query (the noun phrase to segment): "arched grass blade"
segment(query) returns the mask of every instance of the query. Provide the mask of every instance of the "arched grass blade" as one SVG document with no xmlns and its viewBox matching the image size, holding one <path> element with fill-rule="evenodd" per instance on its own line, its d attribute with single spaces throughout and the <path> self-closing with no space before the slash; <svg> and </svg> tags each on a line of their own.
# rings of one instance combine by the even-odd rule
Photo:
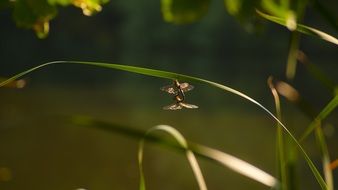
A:
<svg viewBox="0 0 338 190">
<path fill-rule="evenodd" d="M 308 35 L 315 36 L 321 39 L 332 43 L 336 45 L 338 45 L 338 39 L 317 29 L 300 24 L 297 24 L 296 30 L 299 32 L 303 33 Z M 266 14 L 258 10 L 256 12 L 262 17 L 268 20 L 284 26 L 287 27 L 287 22 L 285 19 L 281 18 Z"/>
<path fill-rule="evenodd" d="M 138 67 L 125 65 L 104 63 L 94 62 L 68 61 L 57 61 L 53 62 L 49 62 L 30 69 L 16 75 L 1 83 L 0 82 L 0 87 L 29 73 L 46 66 L 54 64 L 77 64 L 88 65 L 113 69 L 121 70 L 129 72 L 161 78 L 165 78 L 173 80 L 177 79 L 183 81 L 192 81 L 207 84 L 209 85 L 231 93 L 241 97 L 250 102 L 261 108 L 277 122 L 282 126 L 284 130 L 287 134 L 297 146 L 302 154 L 311 170 L 322 189 L 327 189 L 327 186 L 325 182 L 315 166 L 303 148 L 298 141 L 281 121 L 265 107 L 254 99 L 243 93 L 227 86 L 214 82 L 200 78 L 190 76 L 176 73 L 158 70 Z"/>
<path fill-rule="evenodd" d="M 202 145 L 191 142 L 188 142 L 189 149 L 198 156 L 207 160 L 215 162 L 235 172 L 245 176 L 265 185 L 272 188 L 276 187 L 279 183 L 278 180 L 266 172 L 256 167 L 251 164 L 231 155 L 219 150 L 215 149 Z M 180 152 L 181 153 L 185 153 L 186 149 L 181 147 L 176 144 L 167 141 L 151 134 L 143 135 L 147 132 L 127 126 L 123 126 L 104 122 L 89 118 L 90 117 L 76 117 L 72 119 L 73 124 L 81 126 L 90 127 L 105 130 L 109 132 L 116 133 L 132 138 L 138 139 L 142 138 L 148 142 L 152 142 L 160 145 L 164 145 L 167 147 Z M 143 173 L 140 179 L 144 179 Z M 141 186 L 144 186 L 144 183 L 141 183 Z M 141 164 L 141 168 L 143 172 L 143 170 Z"/>
<path fill-rule="evenodd" d="M 185 139 L 182 134 L 180 134 L 177 130 L 170 126 L 166 125 L 159 125 L 152 128 L 146 132 L 145 136 L 146 136 L 156 131 L 163 131 L 169 134 L 173 137 L 175 138 L 181 148 L 185 149 L 186 156 L 189 162 L 194 174 L 199 186 L 199 190 L 207 190 L 207 187 L 202 173 L 196 158 L 193 152 L 189 149 L 187 141 Z M 144 142 L 145 138 L 143 138 L 140 142 L 139 148 L 138 151 L 138 160 L 140 172 L 140 190 L 144 190 L 146 189 L 145 184 L 145 182 L 143 170 L 143 156 Z"/>
</svg>

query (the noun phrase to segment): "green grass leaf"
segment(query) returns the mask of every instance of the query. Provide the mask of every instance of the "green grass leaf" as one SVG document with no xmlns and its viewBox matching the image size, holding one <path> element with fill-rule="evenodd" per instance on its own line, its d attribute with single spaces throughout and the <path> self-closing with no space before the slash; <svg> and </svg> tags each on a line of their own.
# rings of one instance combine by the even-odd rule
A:
<svg viewBox="0 0 338 190">
<path fill-rule="evenodd" d="M 313 121 L 302 135 L 299 141 L 302 141 L 308 137 L 311 133 L 317 126 L 318 122 L 320 122 L 326 118 L 338 105 L 338 95 L 336 95 L 322 110 Z"/>
<path fill-rule="evenodd" d="M 288 174 L 287 167 L 287 163 L 285 155 L 285 146 L 283 132 L 282 126 L 278 123 L 277 124 L 277 132 L 276 149 L 277 161 L 279 177 L 281 188 L 281 190 L 287 190 L 288 185 L 287 178 L 287 172 Z M 282 114 L 281 110 L 280 99 L 277 91 L 273 83 L 273 78 L 274 77 L 270 76 L 267 82 L 273 96 L 275 104 L 277 118 L 281 121 L 282 121 Z"/>
<path fill-rule="evenodd" d="M 338 45 L 338 39 L 317 29 L 307 26 L 301 24 L 297 24 L 296 30 L 299 32 L 312 36 L 315 36 L 321 39 L 332 43 L 336 45 Z M 287 21 L 286 19 L 273 16 L 266 14 L 258 10 L 257 9 L 257 13 L 262 17 L 268 20 L 284 26 L 287 27 Z"/>
<path fill-rule="evenodd" d="M 333 190 L 333 178 L 332 171 L 330 168 L 330 158 L 324 134 L 323 133 L 321 125 L 321 120 L 318 119 L 319 118 L 324 119 L 324 117 L 326 115 L 318 116 L 317 115 L 317 120 L 314 116 L 313 111 L 313 107 L 308 103 L 300 96 L 299 92 L 290 85 L 284 82 L 280 81 L 277 84 L 277 91 L 281 94 L 289 101 L 297 106 L 304 113 L 311 119 L 315 119 L 313 120 L 315 121 L 310 124 L 310 127 L 315 127 L 316 140 L 319 146 L 320 151 L 322 156 L 322 162 L 325 179 L 327 186 L 328 190 Z M 326 117 L 330 112 L 330 110 L 332 110 L 332 106 L 331 109 L 330 109 L 325 112 L 321 113 L 323 114 L 327 114 Z M 307 132 L 303 133 L 305 134 L 309 134 L 310 132 L 308 127 Z M 304 140 L 307 136 L 302 135 L 304 136 L 300 140 Z"/>
<path fill-rule="evenodd" d="M 17 0 L 19 1 L 14 1 L 13 5 L 14 9 L 13 13 L 13 17 L 17 25 L 17 26 L 34 30 L 39 38 L 46 38 L 49 32 L 49 21 L 54 18 L 57 14 L 57 10 L 55 6 L 50 5 L 47 1 L 43 0 L 33 0 L 29 1 L 23 0 Z"/>
<path fill-rule="evenodd" d="M 300 34 L 294 31 L 293 31 L 291 35 L 291 39 L 288 56 L 287 63 L 286 73 L 286 77 L 289 79 L 294 79 L 296 73 L 297 63 L 297 58 L 299 46 L 300 40 Z"/>
<path fill-rule="evenodd" d="M 187 141 L 188 147 L 191 151 L 201 158 L 217 163 L 235 172 L 254 180 L 263 184 L 269 187 L 275 187 L 279 185 L 278 180 L 269 174 L 262 170 L 236 157 L 219 150 L 215 149 L 192 142 Z M 165 146 L 166 148 L 170 148 L 181 153 L 186 153 L 187 149 L 180 146 L 165 139 L 159 137 L 152 134 L 144 135 L 147 131 L 139 130 L 139 127 L 135 128 L 128 126 L 113 124 L 96 120 L 90 117 L 76 116 L 71 119 L 71 122 L 76 125 L 86 127 L 90 127 L 107 131 L 115 134 L 117 133 L 125 136 L 129 138 L 133 138 L 138 140 L 142 138 L 148 142 L 156 143 L 156 144 Z M 145 187 L 144 178 L 143 174 L 141 176 L 140 187 Z M 141 171 L 144 169 L 140 167 Z"/>
<path fill-rule="evenodd" d="M 190 165 L 192 169 L 199 186 L 199 190 L 207 190 L 207 187 L 202 173 L 196 158 L 194 154 L 190 149 L 186 140 L 180 132 L 179 132 L 174 128 L 170 126 L 166 125 L 158 125 L 148 130 L 145 134 L 145 135 L 140 142 L 138 152 L 138 159 L 140 174 L 140 190 L 146 190 L 145 181 L 143 170 L 143 154 L 145 137 L 152 133 L 156 131 L 163 131 L 171 135 L 178 142 L 179 146 L 185 150 L 185 153 Z"/>
<path fill-rule="evenodd" d="M 318 123 L 318 125 L 315 130 L 316 137 L 322 157 L 323 173 L 324 171 L 325 180 L 327 184 L 328 190 L 334 190 L 334 186 L 332 170 L 331 171 L 330 164 L 331 160 L 330 158 L 328 149 L 323 131 L 321 124 L 322 123 Z"/>
<path fill-rule="evenodd" d="M 16 75 L 3 82 L 0 83 L 0 87 L 1 87 L 23 76 L 36 70 L 49 65 L 58 64 L 74 64 L 87 65 L 107 68 L 121 70 L 129 72 L 161 78 L 165 78 L 173 80 L 189 81 L 202 83 L 214 87 L 218 88 L 226 92 L 229 92 L 238 96 L 254 104 L 263 110 L 277 122 L 281 125 L 283 129 L 286 133 L 297 146 L 307 163 L 315 177 L 317 181 L 323 190 L 327 190 L 327 185 L 319 172 L 309 157 L 306 152 L 298 141 L 281 121 L 265 107 L 254 99 L 243 93 L 227 86 L 214 82 L 200 78 L 171 72 L 152 69 L 138 67 L 125 65 L 94 62 L 69 61 L 56 61 L 54 62 L 49 62 L 30 69 Z M 337 100 L 338 102 L 338 95 Z"/>
</svg>

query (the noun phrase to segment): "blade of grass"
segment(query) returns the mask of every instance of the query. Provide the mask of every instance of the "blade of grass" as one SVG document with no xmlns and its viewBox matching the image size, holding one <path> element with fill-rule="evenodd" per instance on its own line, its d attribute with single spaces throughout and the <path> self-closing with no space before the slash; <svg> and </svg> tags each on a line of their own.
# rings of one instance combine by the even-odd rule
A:
<svg viewBox="0 0 338 190">
<path fill-rule="evenodd" d="M 316 133 L 316 138 L 319 145 L 320 150 L 322 155 L 322 162 L 324 175 L 328 190 L 334 190 L 333 176 L 332 171 L 330 168 L 330 162 L 331 162 L 328 149 L 321 125 L 321 123 L 319 122 L 316 128 L 315 135 Z"/>
<path fill-rule="evenodd" d="M 317 169 L 303 148 L 298 141 L 281 121 L 265 107 L 254 99 L 243 93 L 227 86 L 214 82 L 200 78 L 190 76 L 176 73 L 158 70 L 138 67 L 125 65 L 104 63 L 94 62 L 68 61 L 55 61 L 53 62 L 49 62 L 30 69 L 20 73 L 16 75 L 1 83 L 0 82 L 0 87 L 16 79 L 36 70 L 49 65 L 56 64 L 77 64 L 88 65 L 107 68 L 121 70 L 129 72 L 161 78 L 165 78 L 173 80 L 177 79 L 178 80 L 183 80 L 197 82 L 207 84 L 209 85 L 231 93 L 241 97 L 250 102 L 254 104 L 262 109 L 277 122 L 282 126 L 284 130 L 287 134 L 297 146 L 301 152 L 303 156 L 311 170 L 322 189 L 327 189 L 327 186 L 325 182 Z"/>
<path fill-rule="evenodd" d="M 278 180 L 269 174 L 258 168 L 236 157 L 216 149 L 212 148 L 188 141 L 188 145 L 191 151 L 201 158 L 211 161 L 215 162 L 235 172 L 252 179 L 265 185 L 271 187 L 275 187 L 279 184 Z M 72 123 L 80 126 L 89 127 L 105 130 L 109 132 L 116 133 L 132 138 L 139 139 L 143 138 L 148 142 L 156 143 L 156 144 L 165 146 L 181 153 L 185 153 L 186 149 L 176 144 L 156 136 L 149 134 L 145 136 L 146 131 L 140 130 L 137 128 L 133 128 L 128 126 L 113 124 L 96 120 L 88 117 L 83 117 L 78 116 L 71 119 Z"/>
<path fill-rule="evenodd" d="M 187 158 L 194 173 L 196 179 L 198 183 L 199 187 L 200 190 L 207 190 L 207 187 L 202 173 L 196 158 L 193 152 L 189 149 L 188 144 L 186 140 L 183 136 L 182 134 L 172 127 L 167 125 L 159 125 L 150 129 L 146 132 L 144 137 L 141 140 L 139 145 L 138 154 L 138 160 L 140 176 L 140 190 L 145 190 L 145 182 L 143 170 L 143 157 L 144 143 L 146 136 L 156 131 L 163 131 L 169 134 L 173 137 L 175 138 L 181 148 L 185 149 L 185 153 Z"/>
<path fill-rule="evenodd" d="M 300 35 L 298 32 L 292 31 L 291 36 L 291 40 L 290 44 L 288 57 L 287 62 L 286 75 L 287 79 L 291 80 L 294 79 L 296 73 L 297 63 L 297 54 L 299 47 L 300 39 Z"/>
<path fill-rule="evenodd" d="M 297 1 L 295 9 L 297 9 L 293 12 L 293 15 L 289 16 L 291 19 L 291 26 L 293 27 L 290 27 L 290 21 L 286 19 L 286 27 L 291 31 L 290 44 L 288 57 L 287 64 L 286 75 L 287 79 L 291 80 L 295 78 L 297 67 L 297 54 L 299 49 L 300 43 L 301 34 L 300 33 L 295 31 L 297 27 L 297 23 L 302 22 L 305 11 L 306 4 L 307 5 L 306 0 L 302 1 Z"/>
<path fill-rule="evenodd" d="M 307 138 L 316 127 L 317 123 L 323 121 L 338 105 L 338 95 L 336 95 L 322 110 L 316 117 L 313 121 L 307 128 L 303 134 L 301 136 L 299 140 L 299 142 L 301 142 Z"/>
<path fill-rule="evenodd" d="M 23 79 L 19 79 L 21 80 L 15 80 L 11 82 L 6 84 L 4 87 L 13 88 L 20 89 L 25 87 L 27 82 Z M 0 83 L 6 80 L 8 79 L 0 77 Z"/>
<path fill-rule="evenodd" d="M 287 178 L 287 173 L 288 173 L 287 169 L 287 165 L 285 157 L 285 151 L 284 142 L 283 131 L 282 127 L 278 122 L 277 124 L 277 132 L 276 149 L 277 161 L 279 177 L 280 182 L 282 190 L 287 190 L 288 185 Z M 273 83 L 273 78 L 274 77 L 270 76 L 267 82 L 272 94 L 274 99 L 277 117 L 281 122 L 282 120 L 282 116 L 280 103 L 280 99 L 277 91 Z"/>
<path fill-rule="evenodd" d="M 209 158 L 230 169 L 240 174 L 252 179 L 265 185 L 271 187 L 277 187 L 280 185 L 279 184 L 278 180 L 273 177 L 269 174 L 258 168 L 240 159 L 216 149 L 201 145 L 189 143 L 189 144 L 193 151 L 199 154 Z"/>
<path fill-rule="evenodd" d="M 319 146 L 319 147 L 322 157 L 323 170 L 326 182 L 329 190 L 333 190 L 334 188 L 332 171 L 330 168 L 330 158 L 327 145 L 326 142 L 322 129 L 321 125 L 321 121 L 318 120 L 318 122 L 314 123 L 315 128 L 316 140 Z M 309 104 L 305 102 L 296 89 L 295 89 L 290 85 L 286 83 L 285 82 L 284 87 L 285 88 L 277 88 L 281 94 L 283 94 L 286 99 L 291 102 L 298 106 L 298 108 L 304 112 L 310 119 L 314 119 L 314 121 L 316 121 L 312 113 L 313 113 L 313 109 Z M 281 85 L 279 85 L 284 83 L 280 81 L 278 86 L 282 86 Z M 286 93 L 286 91 L 292 91 L 292 93 Z M 297 98 L 294 97 L 295 93 Z M 309 105 L 305 107 L 304 106 L 304 105 Z"/>
<path fill-rule="evenodd" d="M 299 32 L 312 36 L 315 36 L 321 39 L 332 43 L 336 45 L 338 45 L 338 39 L 317 29 L 300 24 L 297 24 L 296 30 Z M 262 12 L 258 10 L 255 11 L 262 17 L 268 20 L 284 26 L 287 27 L 287 23 L 286 19 L 281 18 L 269 15 Z"/>
<path fill-rule="evenodd" d="M 271 14 L 277 15 L 281 17 L 285 16 L 286 12 L 287 8 L 286 10 L 285 7 L 283 7 L 276 3 L 276 1 L 266 0 L 262 0 L 261 2 L 261 6 L 267 11 Z"/>
</svg>

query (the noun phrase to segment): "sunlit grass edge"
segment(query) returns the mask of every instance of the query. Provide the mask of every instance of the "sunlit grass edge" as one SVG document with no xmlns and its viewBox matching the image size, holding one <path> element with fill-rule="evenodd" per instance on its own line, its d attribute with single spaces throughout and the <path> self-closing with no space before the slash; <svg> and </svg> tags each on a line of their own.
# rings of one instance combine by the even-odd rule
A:
<svg viewBox="0 0 338 190">
<path fill-rule="evenodd" d="M 172 72 L 165 71 L 146 68 L 132 66 L 126 65 L 95 62 L 71 61 L 55 61 L 42 64 L 22 72 L 0 83 L 0 87 L 1 87 L 21 77 L 41 68 L 51 65 L 58 64 L 73 64 L 88 65 L 93 66 L 102 67 L 130 72 L 150 76 L 175 80 L 175 79 L 179 80 L 197 82 L 207 84 L 214 87 L 218 88 L 236 95 L 241 97 L 250 102 L 254 104 L 262 109 L 278 123 L 297 146 L 307 163 L 315 177 L 317 181 L 323 190 L 328 190 L 327 185 L 320 173 L 304 149 L 298 141 L 294 136 L 282 122 L 270 111 L 265 107 L 257 101 L 245 94 L 239 91 L 227 86 L 214 82 L 200 78 L 181 74 Z"/>
</svg>

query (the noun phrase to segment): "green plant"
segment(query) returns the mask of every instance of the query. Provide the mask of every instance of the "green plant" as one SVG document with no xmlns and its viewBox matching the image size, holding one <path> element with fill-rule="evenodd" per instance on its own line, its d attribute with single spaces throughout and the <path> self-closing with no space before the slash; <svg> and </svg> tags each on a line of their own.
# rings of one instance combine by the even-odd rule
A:
<svg viewBox="0 0 338 190">
<path fill-rule="evenodd" d="M 317 29 L 301 24 L 305 13 L 306 7 L 312 5 L 336 31 L 337 29 L 336 18 L 317 0 L 312 1 L 300 0 L 295 3 L 288 0 L 275 1 L 265 0 L 224 0 L 227 11 L 245 25 L 260 22 L 264 19 L 286 27 L 291 32 L 290 47 L 287 62 L 286 77 L 290 82 L 296 74 L 296 66 L 298 62 L 302 63 L 313 77 L 326 87 L 327 87 L 333 96 L 331 101 L 316 114 L 300 92 L 286 82 L 275 80 L 271 77 L 267 80 L 275 101 L 276 114 L 274 114 L 259 102 L 247 95 L 230 87 L 206 79 L 164 71 L 124 65 L 93 62 L 71 61 L 56 61 L 43 64 L 18 74 L 0 83 L 0 87 L 5 86 L 23 76 L 43 67 L 55 64 L 76 64 L 93 66 L 119 70 L 166 79 L 188 81 L 205 84 L 236 95 L 254 104 L 270 116 L 276 122 L 277 134 L 276 147 L 277 162 L 278 170 L 277 177 L 272 176 L 248 163 L 223 152 L 201 145 L 187 141 L 178 131 L 171 127 L 164 125 L 157 126 L 147 131 L 139 131 L 127 126 L 118 126 L 114 124 L 105 123 L 92 118 L 72 118 L 73 124 L 104 129 L 114 133 L 124 134 L 141 140 L 139 152 L 140 184 L 140 189 L 146 189 L 142 163 L 144 140 L 164 145 L 186 154 L 191 165 L 200 188 L 206 190 L 207 186 L 194 155 L 216 162 L 256 181 L 276 189 L 297 189 L 289 179 L 292 172 L 289 166 L 297 163 L 294 155 L 299 152 L 307 163 L 318 183 L 322 189 L 334 190 L 334 185 L 330 155 L 322 128 L 322 123 L 338 106 L 338 86 L 315 65 L 309 62 L 304 53 L 299 50 L 300 38 L 301 34 L 313 36 L 334 44 L 334 49 L 338 43 L 338 39 Z M 66 0 L 51 0 L 47 1 L 35 0 L 26 1 L 25 0 L 1 2 L 0 7 L 13 7 L 13 16 L 18 26 L 34 29 L 39 38 L 44 38 L 49 32 L 49 21 L 56 16 L 58 5 L 66 6 L 73 5 L 82 9 L 84 15 L 89 16 L 101 10 L 101 5 L 108 2 L 97 0 L 72 1 Z M 176 24 L 185 24 L 197 21 L 207 13 L 210 0 L 193 1 L 189 0 L 161 0 L 162 14 L 165 21 Z M 283 122 L 281 102 L 279 95 L 281 95 L 307 115 L 312 120 L 311 124 L 307 127 L 302 136 L 298 138 L 292 134 Z M 322 160 L 323 176 L 312 161 L 303 147 L 302 142 L 309 137 L 312 132 L 315 134 Z M 165 140 L 149 133 L 158 130 L 167 132 L 178 141 L 179 145 Z"/>
<path fill-rule="evenodd" d="M 199 78 L 175 73 L 170 72 L 151 69 L 130 66 L 114 64 L 91 62 L 67 61 L 56 61 L 43 64 L 18 74 L 0 83 L 0 87 L 12 82 L 19 78 L 40 68 L 54 64 L 77 64 L 95 66 L 126 71 L 129 72 L 152 76 L 154 77 L 165 78 L 175 80 L 175 79 L 187 81 L 197 82 L 206 84 L 234 94 L 256 105 L 262 109 L 276 121 L 278 125 L 277 127 L 284 130 L 286 134 L 298 148 L 303 156 L 322 189 L 327 189 L 331 188 L 331 184 L 328 186 L 318 170 L 313 163 L 300 143 L 291 133 L 288 129 L 278 118 L 280 115 L 280 111 L 277 111 L 279 116 L 277 117 L 271 112 L 261 104 L 255 100 L 241 92 L 231 88 L 214 82 Z M 333 101 L 333 105 L 329 104 L 328 108 L 324 109 L 322 113 L 313 123 L 317 123 L 319 119 L 322 120 L 338 105 L 336 97 Z M 323 154 L 327 155 L 326 147 L 324 139 L 321 133 L 319 133 L 319 142 L 322 144 Z M 314 128 L 313 124 L 308 127 L 307 131 L 302 139 L 306 137 Z M 280 154 L 281 157 L 283 151 L 281 146 L 283 142 L 278 141 Z M 187 149 L 185 150 L 190 151 L 190 149 L 185 145 L 186 143 L 181 144 L 182 148 Z M 326 166 L 325 168 L 326 173 L 331 173 Z M 278 132 L 280 140 L 282 138 L 282 133 Z M 328 156 L 324 156 L 325 162 L 326 163 L 328 162 L 327 157 Z M 140 189 L 144 188 L 144 183 L 141 183 Z M 276 186 L 277 183 L 273 183 L 269 186 Z M 279 110 L 278 102 L 277 105 L 277 110 Z M 285 159 L 280 159 L 281 163 Z M 141 175 L 142 180 L 143 182 L 143 175 Z M 330 181 L 330 178 L 325 180 Z M 140 160 L 140 166 L 142 163 Z"/>
</svg>

